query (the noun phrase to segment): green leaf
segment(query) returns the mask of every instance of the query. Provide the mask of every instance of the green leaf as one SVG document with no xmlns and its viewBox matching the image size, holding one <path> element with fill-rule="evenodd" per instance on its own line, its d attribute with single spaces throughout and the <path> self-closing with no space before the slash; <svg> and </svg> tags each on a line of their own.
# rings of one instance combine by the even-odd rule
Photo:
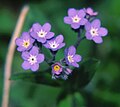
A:
<svg viewBox="0 0 120 107">
<path fill-rule="evenodd" d="M 59 103 L 58 107 L 73 107 L 71 106 L 72 102 L 72 95 L 69 95 Z"/>
<path fill-rule="evenodd" d="M 70 93 L 77 89 L 81 88 L 82 87 L 83 87 L 89 83 L 95 73 L 97 67 L 99 63 L 99 61 L 95 59 L 90 59 L 82 63 L 79 69 L 77 68 L 76 67 L 73 71 L 72 77 L 71 75 L 69 79 L 65 81 L 60 79 L 61 80 L 57 79 L 59 80 L 55 80 L 51 78 L 51 74 L 49 74 L 49 71 L 52 69 L 48 69 L 42 72 L 34 72 L 20 73 L 12 75 L 11 80 L 16 80 L 20 79 L 24 81 L 27 81 L 35 83 L 40 84 L 48 85 L 56 87 L 61 86 L 63 86 L 65 90 L 70 90 L 66 92 L 69 93 Z"/>
<path fill-rule="evenodd" d="M 80 68 L 75 68 L 73 71 L 72 75 L 70 76 L 69 76 L 68 80 L 66 80 L 63 84 L 63 89 L 60 93 L 57 99 L 57 104 L 59 104 L 64 98 L 70 94 L 72 94 L 77 91 L 79 91 L 79 89 L 84 87 L 90 82 L 93 77 L 100 62 L 101 61 L 99 61 L 96 59 L 89 59 L 85 61 L 81 64 Z M 78 99 L 79 95 L 77 94 L 75 94 Z"/>
<path fill-rule="evenodd" d="M 83 103 L 85 103 L 83 98 L 80 93 L 76 92 L 77 93 L 70 94 L 62 100 L 60 102 L 58 105 L 58 107 L 82 107 L 86 104 Z"/>
<path fill-rule="evenodd" d="M 64 86 L 68 86 L 67 89 L 68 87 L 71 88 L 71 91 L 77 90 L 85 86 L 90 82 L 94 75 L 98 66 L 100 63 L 101 62 L 96 59 L 89 59 L 85 61 L 84 61 L 79 68 L 75 68 L 73 71 L 73 73 L 71 77 L 67 80 L 65 84 L 67 84 Z"/>
<path fill-rule="evenodd" d="M 80 79 L 79 86 L 82 87 L 88 84 L 92 79 L 100 63 L 100 61 L 96 59 L 90 59 L 88 60 L 82 64 L 81 69 L 80 67 L 80 71 L 77 72 L 81 75 L 78 76 L 80 76 L 79 81 Z M 80 74 L 80 72 L 81 72 L 81 73 Z"/>
<path fill-rule="evenodd" d="M 33 72 L 21 73 L 13 74 L 11 78 L 9 79 L 14 80 L 21 80 L 34 83 L 48 85 L 56 87 L 61 86 L 62 81 L 52 79 L 51 76 L 51 74 L 47 73 L 52 69 L 49 69 L 43 72 Z"/>
</svg>

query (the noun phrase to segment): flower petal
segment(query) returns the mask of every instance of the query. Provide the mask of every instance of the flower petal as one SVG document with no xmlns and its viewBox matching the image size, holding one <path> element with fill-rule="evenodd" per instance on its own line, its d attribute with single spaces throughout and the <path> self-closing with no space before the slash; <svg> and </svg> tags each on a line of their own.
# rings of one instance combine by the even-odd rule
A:
<svg viewBox="0 0 120 107">
<path fill-rule="evenodd" d="M 101 27 L 99 30 L 99 35 L 102 36 L 106 36 L 108 34 L 108 30 L 105 28 Z"/>
<path fill-rule="evenodd" d="M 33 55 L 38 55 L 39 51 L 38 47 L 35 46 L 34 45 L 30 51 L 30 54 Z"/>
<path fill-rule="evenodd" d="M 34 39 L 30 37 L 30 44 L 34 43 L 35 39 Z"/>
<path fill-rule="evenodd" d="M 58 46 L 58 50 L 59 49 L 65 46 L 65 43 L 62 43 Z"/>
<path fill-rule="evenodd" d="M 46 39 L 51 39 L 54 35 L 54 33 L 52 32 L 48 32 L 46 36 Z"/>
<path fill-rule="evenodd" d="M 72 22 L 72 19 L 69 17 L 64 17 L 64 23 L 69 24 L 73 23 Z"/>
<path fill-rule="evenodd" d="M 21 39 L 27 40 L 31 37 L 30 36 L 28 32 L 23 32 L 21 37 L 23 38 Z"/>
<path fill-rule="evenodd" d="M 38 54 L 37 59 L 37 63 L 40 63 L 44 61 L 44 54 Z"/>
<path fill-rule="evenodd" d="M 88 32 L 85 33 L 86 39 L 91 40 L 92 38 L 91 34 Z"/>
<path fill-rule="evenodd" d="M 16 49 L 20 52 L 25 51 L 25 48 L 21 46 Z"/>
<path fill-rule="evenodd" d="M 16 45 L 21 46 L 23 45 L 23 40 L 21 38 L 17 38 L 15 41 Z"/>
<path fill-rule="evenodd" d="M 72 23 L 71 26 L 73 29 L 78 29 L 80 26 L 80 24 L 78 23 Z"/>
<path fill-rule="evenodd" d="M 43 30 L 47 32 L 49 32 L 51 30 L 51 26 L 50 23 L 45 23 L 42 27 Z"/>
<path fill-rule="evenodd" d="M 93 9 L 89 7 L 86 9 L 86 12 L 91 15 L 92 13 L 93 15 Z"/>
<path fill-rule="evenodd" d="M 94 12 L 95 13 L 91 14 L 95 16 L 98 15 L 98 12 Z"/>
<path fill-rule="evenodd" d="M 38 23 L 34 23 L 32 27 L 32 30 L 31 31 L 37 32 L 41 30 L 41 25 Z"/>
<path fill-rule="evenodd" d="M 77 14 L 77 10 L 73 8 L 70 8 L 68 11 L 68 16 L 73 17 L 71 16 L 75 16 Z"/>
<path fill-rule="evenodd" d="M 58 35 L 55 39 L 55 40 L 58 44 L 62 43 L 64 39 L 63 35 Z"/>
<path fill-rule="evenodd" d="M 103 42 L 102 38 L 99 36 L 95 37 L 93 39 L 94 42 L 99 44 Z"/>
<path fill-rule="evenodd" d="M 78 12 L 78 16 L 81 18 L 85 17 L 86 14 L 83 9 L 80 9 Z"/>
<path fill-rule="evenodd" d="M 43 47 L 50 48 L 50 46 L 48 42 L 42 45 L 45 46 Z"/>
<path fill-rule="evenodd" d="M 76 48 L 74 46 L 70 46 L 68 49 L 68 53 L 69 55 L 73 55 L 74 56 L 76 52 Z"/>
<path fill-rule="evenodd" d="M 39 68 L 39 64 L 34 64 L 32 65 L 31 66 L 31 70 L 33 71 L 37 71 Z"/>
<path fill-rule="evenodd" d="M 85 30 L 88 31 L 91 29 L 91 25 L 90 22 L 87 22 L 85 25 Z"/>
<path fill-rule="evenodd" d="M 80 67 L 78 66 L 80 65 L 75 62 L 71 63 L 71 65 L 75 67 Z"/>
<path fill-rule="evenodd" d="M 43 43 L 47 42 L 46 41 L 46 38 L 39 38 L 41 37 L 37 38 L 37 41 Z"/>
<path fill-rule="evenodd" d="M 65 74 L 66 72 L 68 76 L 72 71 L 71 69 L 67 68 L 66 67 Z"/>
<path fill-rule="evenodd" d="M 22 52 L 22 55 L 21 55 L 24 60 L 28 60 L 29 56 L 29 52 Z"/>
<path fill-rule="evenodd" d="M 73 58 L 75 62 L 80 62 L 82 58 L 81 56 L 76 54 Z"/>
<path fill-rule="evenodd" d="M 25 70 L 31 69 L 30 68 L 30 63 L 28 61 L 24 61 L 22 64 L 22 68 Z"/>
<path fill-rule="evenodd" d="M 82 20 L 81 18 L 80 25 L 85 25 L 86 24 L 88 20 L 84 18 Z"/>
<path fill-rule="evenodd" d="M 29 33 L 31 34 L 30 35 L 35 39 L 39 38 L 38 37 L 38 34 L 33 31 Z"/>
<path fill-rule="evenodd" d="M 99 19 L 95 19 L 91 24 L 92 27 L 96 28 L 100 28 L 101 24 L 100 20 Z"/>
</svg>

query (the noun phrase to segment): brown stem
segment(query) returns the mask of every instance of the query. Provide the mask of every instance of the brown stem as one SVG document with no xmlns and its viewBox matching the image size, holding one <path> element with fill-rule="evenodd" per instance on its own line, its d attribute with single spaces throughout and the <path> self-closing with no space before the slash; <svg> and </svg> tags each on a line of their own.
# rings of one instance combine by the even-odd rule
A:
<svg viewBox="0 0 120 107">
<path fill-rule="evenodd" d="M 16 25 L 13 35 L 11 39 L 10 45 L 9 45 L 7 54 L 6 59 L 5 67 L 4 70 L 5 68 L 4 79 L 4 83 L 3 92 L 2 107 L 8 107 L 9 103 L 9 99 L 10 85 L 11 83 L 9 79 L 10 79 L 11 73 L 11 67 L 13 59 L 15 48 L 16 47 L 15 43 L 15 39 L 18 37 L 19 37 L 20 34 L 25 20 L 27 14 L 29 9 L 29 5 L 28 7 L 27 5 L 23 7 L 21 12 L 19 16 L 19 18 Z"/>
</svg>

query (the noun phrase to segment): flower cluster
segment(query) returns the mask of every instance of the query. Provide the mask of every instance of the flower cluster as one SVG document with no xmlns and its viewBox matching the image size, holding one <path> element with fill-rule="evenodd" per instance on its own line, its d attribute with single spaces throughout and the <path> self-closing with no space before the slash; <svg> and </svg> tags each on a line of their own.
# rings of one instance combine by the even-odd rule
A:
<svg viewBox="0 0 120 107">
<path fill-rule="evenodd" d="M 78 10 L 77 10 L 73 8 L 70 8 L 68 11 L 68 16 L 64 17 L 64 21 L 66 24 L 70 24 L 73 29 L 80 29 L 81 26 L 84 26 L 86 31 L 86 35 L 85 33 L 86 39 L 91 40 L 92 40 L 96 43 L 101 43 L 103 42 L 102 37 L 102 36 L 106 36 L 108 32 L 106 28 L 102 27 L 101 28 L 101 23 L 99 19 L 95 19 L 93 20 L 91 19 L 99 13 L 95 12 L 90 8 L 84 9 L 86 8 Z"/>
<path fill-rule="evenodd" d="M 102 37 L 107 35 L 108 32 L 106 28 L 102 27 L 101 28 L 101 23 L 99 19 L 95 19 L 95 16 L 97 16 L 98 12 L 94 12 L 93 9 L 89 8 L 84 8 L 79 10 L 73 9 L 75 8 L 70 8 L 68 11 L 68 16 L 65 16 L 64 19 L 64 23 L 69 24 L 74 31 L 78 32 L 78 38 L 75 44 L 72 45 L 66 48 L 65 49 L 64 53 L 64 57 L 59 61 L 56 61 L 55 56 L 56 58 L 56 54 L 61 48 L 65 47 L 64 39 L 64 36 L 61 34 L 57 36 L 53 36 L 55 35 L 54 32 L 51 32 L 51 25 L 50 23 L 46 23 L 43 25 L 42 25 L 38 23 L 34 23 L 28 32 L 23 32 L 21 36 L 22 37 L 17 38 L 16 40 L 17 50 L 23 54 L 21 56 L 23 60 L 22 67 L 25 70 L 31 70 L 34 72 L 39 70 L 40 63 L 46 61 L 51 68 L 52 78 L 54 79 L 61 78 L 65 80 L 69 77 L 68 76 L 72 73 L 74 67 L 77 67 L 78 69 L 79 65 L 78 62 L 82 61 L 82 59 L 81 55 L 75 53 L 82 39 L 83 40 L 85 38 L 88 40 L 92 40 L 96 43 L 101 43 L 103 42 Z M 51 59 L 47 59 L 42 49 L 42 45 L 43 46 L 51 51 L 52 57 Z M 81 31 L 85 30 L 85 37 L 81 37 Z"/>
</svg>

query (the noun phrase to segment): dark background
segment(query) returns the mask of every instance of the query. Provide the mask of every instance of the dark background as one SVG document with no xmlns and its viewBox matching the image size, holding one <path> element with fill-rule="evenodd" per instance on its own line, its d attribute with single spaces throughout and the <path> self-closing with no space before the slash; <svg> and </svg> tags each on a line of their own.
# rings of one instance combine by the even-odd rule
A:
<svg viewBox="0 0 120 107">
<path fill-rule="evenodd" d="M 67 10 L 72 7 L 78 9 L 86 7 L 92 7 L 94 10 L 99 12 L 98 18 L 101 19 L 102 25 L 107 28 L 109 32 L 107 36 L 103 38 L 104 40 L 103 44 L 96 44 L 91 41 L 86 40 L 82 41 L 77 52 L 83 56 L 83 58 L 93 57 L 99 59 L 101 62 L 99 67 L 91 82 L 85 87 L 79 90 L 81 92 L 75 92 L 74 95 L 70 94 L 63 98 L 56 106 L 57 99 L 62 89 L 61 87 L 57 88 L 49 86 L 37 84 L 37 85 L 33 83 L 19 80 L 17 81 L 13 81 L 11 86 L 10 95 L 10 100 L 9 107 L 75 107 L 72 105 L 73 99 L 73 95 L 77 100 L 78 102 L 76 106 L 77 107 L 120 107 L 120 38 L 120 0 L 41 0 L 37 1 L 37 0 L 26 1 L 22 0 L 18 0 L 14 1 L 5 0 L 0 2 L 0 105 L 2 98 L 3 80 L 4 76 L 4 69 L 5 59 L 7 52 L 10 40 L 16 24 L 20 11 L 25 4 L 27 4 L 30 6 L 30 10 L 25 21 L 24 27 L 23 27 L 22 31 L 28 31 L 32 24 L 36 22 L 43 24 L 46 22 L 50 22 L 52 26 L 52 31 L 54 31 L 56 35 L 63 34 L 65 38 L 66 44 L 68 46 L 75 42 L 77 34 L 72 31 L 68 25 L 64 24 L 63 17 L 67 15 Z M 12 74 L 16 73 L 25 72 L 21 67 L 22 60 L 20 56 L 20 53 L 16 51 L 15 54 L 12 67 Z M 60 59 L 63 55 L 63 49 L 57 53 L 57 59 Z M 45 69 L 46 64 L 41 64 L 41 70 Z"/>
</svg>

